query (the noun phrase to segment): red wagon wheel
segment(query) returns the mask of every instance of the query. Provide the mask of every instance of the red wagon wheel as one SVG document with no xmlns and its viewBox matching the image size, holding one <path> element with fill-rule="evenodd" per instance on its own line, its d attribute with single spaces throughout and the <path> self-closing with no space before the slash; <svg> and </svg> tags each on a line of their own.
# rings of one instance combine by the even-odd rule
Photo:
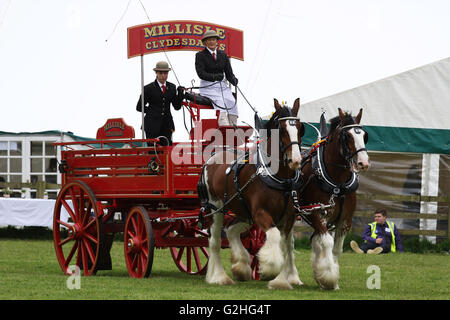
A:
<svg viewBox="0 0 450 320">
<path fill-rule="evenodd" d="M 63 271 L 67 275 L 72 274 L 71 263 L 78 267 L 86 277 L 95 273 L 99 254 L 102 248 L 103 240 L 102 222 L 96 205 L 97 201 L 93 193 L 86 183 L 79 181 L 74 181 L 64 186 L 61 190 L 57 198 L 54 211 L 53 224 L 53 233 L 54 243 L 57 259 Z M 63 208 L 69 213 L 68 222 L 60 215 Z"/>
<path fill-rule="evenodd" d="M 206 247 L 198 246 L 200 247 L 186 246 L 180 247 L 170 247 L 170 251 L 173 259 L 179 270 L 188 274 L 193 275 L 202 275 L 206 274 L 209 255 Z M 196 230 L 194 236 L 197 237 L 204 237 L 208 238 L 209 236 L 207 232 L 200 230 Z M 170 236 L 177 237 L 181 237 L 181 235 L 177 235 L 171 232 Z"/>
<path fill-rule="evenodd" d="M 148 213 L 146 209 L 140 205 L 132 208 L 128 214 L 124 231 L 124 249 L 126 265 L 129 275 L 134 278 L 140 278 L 149 277 L 152 267 L 154 251 L 154 237 Z"/>
</svg>

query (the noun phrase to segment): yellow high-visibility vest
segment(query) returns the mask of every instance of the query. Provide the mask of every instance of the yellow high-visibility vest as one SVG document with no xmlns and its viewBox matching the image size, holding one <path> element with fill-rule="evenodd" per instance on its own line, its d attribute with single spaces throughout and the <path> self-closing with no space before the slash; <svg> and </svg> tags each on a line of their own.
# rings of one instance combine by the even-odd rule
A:
<svg viewBox="0 0 450 320">
<path fill-rule="evenodd" d="M 393 222 L 390 222 L 386 220 L 387 225 L 389 226 L 392 238 L 391 245 L 391 252 L 396 252 L 395 236 L 394 231 L 394 226 L 395 226 Z M 378 238 L 377 237 L 375 230 L 376 232 L 376 222 L 374 222 L 369 224 L 371 228 L 371 237 L 374 239 Z"/>
</svg>

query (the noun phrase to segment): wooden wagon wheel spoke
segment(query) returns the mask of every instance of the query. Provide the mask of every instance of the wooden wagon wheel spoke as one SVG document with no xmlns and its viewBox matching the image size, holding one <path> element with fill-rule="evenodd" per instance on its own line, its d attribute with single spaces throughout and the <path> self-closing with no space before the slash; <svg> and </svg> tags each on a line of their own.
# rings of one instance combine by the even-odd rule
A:
<svg viewBox="0 0 450 320">
<path fill-rule="evenodd" d="M 57 223 L 66 227 L 70 229 L 71 227 L 72 229 L 73 224 L 70 224 L 58 219 L 56 221 Z"/>
<path fill-rule="evenodd" d="M 69 237 L 66 238 L 58 243 L 59 247 L 60 246 L 66 245 L 65 244 L 70 242 L 74 240 L 73 239 Z"/>
<path fill-rule="evenodd" d="M 185 247 L 181 247 L 178 252 L 175 259 L 176 262 L 180 262 L 183 256 L 184 251 Z"/>
<path fill-rule="evenodd" d="M 69 195 L 72 202 L 74 214 L 76 218 L 78 218 L 77 215 L 80 212 L 78 207 L 77 198 L 75 196 L 74 192 L 74 188 L 70 188 L 69 191 Z M 73 220 L 75 221 L 73 222 L 79 222 L 77 221 Z"/>
<path fill-rule="evenodd" d="M 134 215 L 131 219 L 132 227 L 133 232 L 134 230 L 134 235 L 137 235 L 138 231 L 137 233 L 138 228 L 136 218 Z M 130 229 L 131 231 L 131 228 Z"/>
<path fill-rule="evenodd" d="M 95 274 L 99 253 L 103 248 L 103 237 L 102 224 L 98 214 L 96 204 L 97 200 L 88 186 L 83 181 L 75 181 L 65 185 L 59 193 L 55 205 L 53 223 L 53 232 L 55 252 L 59 263 L 64 273 L 70 274 L 69 266 L 73 263 L 80 268 L 85 276 Z M 69 214 L 74 223 L 67 223 L 61 219 L 61 212 L 64 208 Z M 71 199 L 73 210 L 67 201 Z M 73 243 L 72 247 L 67 243 Z"/>
<path fill-rule="evenodd" d="M 75 214 L 72 209 L 68 204 L 65 199 L 61 199 L 61 202 L 64 207 L 72 219 L 74 223 L 75 222 L 76 222 Z"/>
<path fill-rule="evenodd" d="M 205 249 L 207 248 L 201 247 L 200 248 L 200 249 L 204 255 L 205 256 L 209 258 L 209 254 L 207 250 Z"/>
<path fill-rule="evenodd" d="M 175 263 L 181 272 L 185 272 L 192 275 L 196 275 L 198 274 L 202 275 L 206 273 L 209 256 L 208 252 L 206 247 L 198 246 L 200 247 L 185 246 L 180 247 L 171 247 L 170 249 L 172 257 Z M 199 230 L 196 230 L 196 238 L 204 237 L 207 238 L 208 234 L 203 232 Z M 175 235 L 174 233 L 170 233 L 169 236 L 174 237 L 181 237 L 181 235 Z"/>
<path fill-rule="evenodd" d="M 83 240 L 83 244 L 86 249 L 89 256 L 91 262 L 95 261 L 95 254 L 91 247 L 87 238 L 84 238 Z"/>
<path fill-rule="evenodd" d="M 88 265 L 86 249 L 82 241 L 80 241 L 81 252 L 83 267 L 83 271 L 85 276 L 89 275 L 88 274 Z"/>
<path fill-rule="evenodd" d="M 132 258 L 133 256 L 131 268 L 133 269 L 133 270 L 137 268 L 138 262 L 138 254 L 131 254 Z"/>
<path fill-rule="evenodd" d="M 143 263 L 141 259 L 141 255 L 139 254 L 135 255 L 137 256 L 137 266 L 136 277 L 141 278 L 142 276 Z"/>
<path fill-rule="evenodd" d="M 186 262 L 187 268 L 187 272 L 190 273 L 192 272 L 191 258 L 192 254 L 192 249 L 191 247 L 187 247 L 187 255 L 186 253 L 187 260 L 187 264 Z"/>
<path fill-rule="evenodd" d="M 92 235 L 88 233 L 85 233 L 85 237 L 88 241 L 89 240 L 95 244 L 99 243 L 98 242 L 98 239 Z"/>
<path fill-rule="evenodd" d="M 64 266 L 65 268 L 66 271 L 68 267 L 71 260 L 72 260 L 73 256 L 77 250 L 78 248 L 78 244 L 75 240 L 73 244 L 73 245 L 68 255 L 67 256 L 66 261 Z"/>
<path fill-rule="evenodd" d="M 97 223 L 97 220 L 95 219 L 93 219 L 87 223 L 84 227 L 84 230 L 87 230 L 92 226 Z"/>
<path fill-rule="evenodd" d="M 91 216 L 90 214 L 92 207 L 91 205 L 88 205 L 88 207 L 91 207 L 91 209 L 86 209 L 86 211 L 83 210 L 82 224 L 86 226 L 86 229 L 87 227 L 88 229 L 89 219 Z"/>
<path fill-rule="evenodd" d="M 202 266 L 201 265 L 200 256 L 199 258 L 198 248 L 194 247 L 193 249 L 194 253 L 194 259 L 196 264 L 197 270 L 201 270 Z"/>
<path fill-rule="evenodd" d="M 130 231 L 132 230 L 127 230 L 126 235 L 127 233 L 127 236 L 131 238 L 135 236 L 135 234 Z"/>
<path fill-rule="evenodd" d="M 148 250 L 146 248 L 142 248 L 142 249 L 141 253 L 143 257 L 147 259 L 148 257 Z"/>
<path fill-rule="evenodd" d="M 150 274 L 153 261 L 154 245 L 153 231 L 147 211 L 144 207 L 138 206 L 132 208 L 128 213 L 125 225 L 124 234 L 124 245 L 125 261 L 129 275 L 136 278 L 148 277 Z"/>
</svg>

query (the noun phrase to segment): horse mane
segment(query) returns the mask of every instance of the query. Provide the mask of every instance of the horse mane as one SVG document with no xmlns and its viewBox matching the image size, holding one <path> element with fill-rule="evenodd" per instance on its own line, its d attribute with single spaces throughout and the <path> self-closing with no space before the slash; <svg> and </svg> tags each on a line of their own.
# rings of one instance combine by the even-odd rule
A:
<svg viewBox="0 0 450 320">
<path fill-rule="evenodd" d="M 350 114 L 352 113 L 344 112 L 344 117 L 345 115 L 343 122 L 341 122 L 341 120 L 339 116 L 333 117 L 335 118 L 330 119 L 330 124 L 329 135 L 331 136 L 339 125 L 342 124 L 342 126 L 344 126 L 356 123 L 354 117 Z"/>
</svg>

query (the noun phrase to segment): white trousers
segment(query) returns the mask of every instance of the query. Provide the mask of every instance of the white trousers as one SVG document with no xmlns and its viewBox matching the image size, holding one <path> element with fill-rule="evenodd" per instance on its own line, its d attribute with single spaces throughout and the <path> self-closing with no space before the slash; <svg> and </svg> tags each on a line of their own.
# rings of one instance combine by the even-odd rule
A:
<svg viewBox="0 0 450 320">
<path fill-rule="evenodd" d="M 237 106 L 236 101 L 229 87 L 227 86 L 225 81 L 209 82 L 201 79 L 199 92 L 200 94 L 209 98 L 214 102 L 214 109 L 218 110 L 222 113 L 225 113 L 231 115 L 238 116 L 238 110 Z"/>
</svg>

